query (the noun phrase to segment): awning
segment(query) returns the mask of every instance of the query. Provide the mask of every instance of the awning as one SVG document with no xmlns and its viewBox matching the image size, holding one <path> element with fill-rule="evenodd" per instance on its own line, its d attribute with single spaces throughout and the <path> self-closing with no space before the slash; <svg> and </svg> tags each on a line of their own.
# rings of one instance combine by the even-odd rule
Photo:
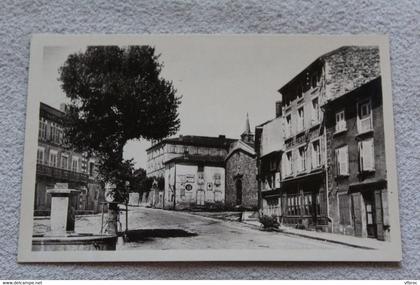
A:
<svg viewBox="0 0 420 285">
<path fill-rule="evenodd" d="M 375 180 L 369 180 L 359 183 L 351 183 L 349 186 L 349 191 L 351 192 L 364 191 L 382 189 L 387 188 L 387 183 L 386 179 L 379 179 Z"/>
<path fill-rule="evenodd" d="M 304 179 L 313 178 L 317 177 L 315 176 L 320 176 L 324 174 L 324 168 L 320 168 L 318 169 L 313 171 L 309 173 L 304 174 L 297 176 L 289 178 L 287 178 L 281 181 L 281 184 L 286 184 L 298 182 Z"/>
</svg>

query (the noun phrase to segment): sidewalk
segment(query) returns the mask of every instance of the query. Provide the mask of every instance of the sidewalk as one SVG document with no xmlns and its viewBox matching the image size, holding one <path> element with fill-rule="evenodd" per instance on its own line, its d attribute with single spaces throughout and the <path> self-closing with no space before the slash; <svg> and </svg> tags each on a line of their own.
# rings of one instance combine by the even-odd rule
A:
<svg viewBox="0 0 420 285">
<path fill-rule="evenodd" d="M 389 243 L 384 241 L 380 241 L 376 239 L 358 237 L 338 234 L 332 233 L 311 231 L 307 230 L 296 229 L 291 227 L 282 226 L 279 228 L 279 232 L 291 236 L 297 236 L 319 240 L 345 245 L 357 248 L 365 249 L 384 250 L 389 246 Z M 227 213 L 227 219 L 223 217 L 220 212 L 218 214 L 203 212 L 199 212 L 195 213 L 190 213 L 192 214 L 224 220 L 233 221 L 232 216 L 234 216 L 231 212 Z M 239 220 L 236 220 L 237 223 L 243 224 L 252 227 L 259 230 L 261 225 L 259 221 L 249 221 L 239 222 Z"/>
</svg>

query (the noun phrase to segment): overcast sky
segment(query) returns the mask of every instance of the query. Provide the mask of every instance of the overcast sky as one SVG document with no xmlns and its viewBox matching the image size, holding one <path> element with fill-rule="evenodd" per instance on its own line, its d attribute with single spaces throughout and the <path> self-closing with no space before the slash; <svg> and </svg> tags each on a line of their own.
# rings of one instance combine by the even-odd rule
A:
<svg viewBox="0 0 420 285">
<path fill-rule="evenodd" d="M 202 37 L 158 38 L 145 39 L 144 43 L 155 47 L 157 53 L 161 54 L 160 60 L 165 64 L 161 75 L 172 82 L 183 99 L 179 109 L 181 122 L 181 127 L 178 134 L 189 135 L 217 136 L 222 134 L 232 138 L 239 138 L 245 127 L 246 114 L 249 113 L 251 128 L 273 118 L 275 113 L 275 101 L 279 100 L 281 95 L 276 91 L 318 57 L 323 54 L 350 42 L 327 41 L 323 39 L 315 40 L 311 38 L 286 38 L 264 37 L 257 38 L 249 36 L 243 37 Z M 58 80 L 58 69 L 64 62 L 69 54 L 84 50 L 86 46 L 72 46 L 45 47 L 43 62 L 43 89 L 41 101 L 57 108 L 66 99 Z M 137 167 L 146 167 L 146 149 L 151 144 L 146 141 L 132 141 L 127 143 L 124 153 L 125 158 L 134 158 Z"/>
</svg>

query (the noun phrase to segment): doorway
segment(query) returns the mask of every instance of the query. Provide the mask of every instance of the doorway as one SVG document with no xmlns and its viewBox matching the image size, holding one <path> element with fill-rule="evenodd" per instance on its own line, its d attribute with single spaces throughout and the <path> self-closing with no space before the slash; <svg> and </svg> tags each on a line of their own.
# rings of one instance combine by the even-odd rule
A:
<svg viewBox="0 0 420 285">
<path fill-rule="evenodd" d="M 375 204 L 374 197 L 373 193 L 366 193 L 362 196 L 364 196 L 365 204 L 366 216 L 367 236 L 370 238 L 377 238 L 377 228 L 375 212 Z"/>
<path fill-rule="evenodd" d="M 202 206 L 205 204 L 205 195 L 203 190 L 198 190 L 197 193 L 197 205 Z"/>
<path fill-rule="evenodd" d="M 242 181 L 241 179 L 237 179 L 236 182 L 236 205 L 241 205 L 242 203 Z"/>
</svg>

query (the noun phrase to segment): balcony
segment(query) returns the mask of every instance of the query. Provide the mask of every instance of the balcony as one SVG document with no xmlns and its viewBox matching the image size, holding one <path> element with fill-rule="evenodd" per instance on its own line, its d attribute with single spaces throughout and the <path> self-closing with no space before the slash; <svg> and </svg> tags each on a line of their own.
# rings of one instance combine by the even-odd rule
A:
<svg viewBox="0 0 420 285">
<path fill-rule="evenodd" d="M 359 119 L 358 117 L 357 124 L 358 133 L 361 134 L 367 133 L 373 131 L 372 117 L 370 116 L 367 117 L 362 119 Z"/>
<path fill-rule="evenodd" d="M 38 176 L 42 176 L 56 179 L 56 180 L 72 182 L 85 182 L 85 183 L 89 181 L 89 177 L 88 174 L 76 172 L 59 168 L 53 167 L 47 165 L 37 164 L 36 169 L 36 175 Z"/>
</svg>

